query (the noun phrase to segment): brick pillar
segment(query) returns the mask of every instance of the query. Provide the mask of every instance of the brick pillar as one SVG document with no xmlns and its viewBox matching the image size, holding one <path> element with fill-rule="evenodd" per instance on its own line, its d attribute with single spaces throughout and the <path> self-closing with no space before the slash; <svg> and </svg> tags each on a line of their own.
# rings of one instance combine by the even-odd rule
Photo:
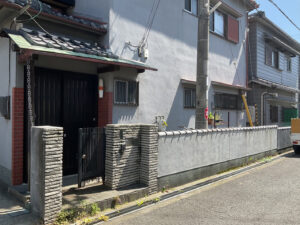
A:
<svg viewBox="0 0 300 225">
<path fill-rule="evenodd" d="M 111 92 L 104 92 L 103 98 L 99 98 L 98 101 L 98 125 L 99 127 L 103 127 L 107 125 L 112 123 L 112 116 L 113 98 L 113 93 Z"/>
<path fill-rule="evenodd" d="M 23 148 L 24 126 L 24 88 L 13 88 L 12 91 L 12 183 L 13 185 L 17 185 L 22 184 L 23 180 Z"/>
<path fill-rule="evenodd" d="M 156 125 L 141 125 L 141 160 L 140 181 L 141 183 L 147 185 L 149 189 L 149 194 L 152 194 L 157 192 L 158 188 L 158 184 L 157 180 L 158 174 L 158 126 Z"/>
<path fill-rule="evenodd" d="M 62 203 L 62 183 L 63 151 L 63 128 L 57 127 L 42 126 L 40 127 L 33 127 L 31 135 L 31 174 L 30 178 L 31 184 L 31 203 L 33 212 L 39 216 L 46 225 L 51 224 L 55 221 L 57 214 L 61 211 Z"/>
</svg>

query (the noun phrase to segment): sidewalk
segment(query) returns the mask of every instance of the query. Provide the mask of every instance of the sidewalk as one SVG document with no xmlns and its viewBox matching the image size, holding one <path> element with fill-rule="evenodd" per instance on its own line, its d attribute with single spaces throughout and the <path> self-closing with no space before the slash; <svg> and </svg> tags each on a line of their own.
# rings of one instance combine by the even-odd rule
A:
<svg viewBox="0 0 300 225">
<path fill-rule="evenodd" d="M 23 208 L 19 202 L 9 195 L 5 190 L 0 188 L 0 224 L 3 225 L 39 225 L 39 222 L 37 218 L 33 217 L 27 209 Z"/>
</svg>

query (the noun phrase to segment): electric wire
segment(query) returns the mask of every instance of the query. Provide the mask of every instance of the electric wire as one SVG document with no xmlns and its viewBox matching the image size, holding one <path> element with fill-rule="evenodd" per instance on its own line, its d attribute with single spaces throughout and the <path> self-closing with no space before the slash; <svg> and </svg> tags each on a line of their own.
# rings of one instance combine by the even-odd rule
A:
<svg viewBox="0 0 300 225">
<path fill-rule="evenodd" d="M 39 24 L 36 20 L 41 13 L 43 8 L 42 5 L 42 3 L 38 0 L 40 6 L 40 10 L 39 11 L 36 15 L 32 16 L 28 11 L 29 10 L 25 10 L 26 14 L 31 18 L 27 20 L 16 20 L 16 19 L 15 17 L 15 22 L 18 23 L 26 23 L 32 21 L 43 31 L 50 36 L 52 36 L 52 34 L 51 34 Z"/>
<path fill-rule="evenodd" d="M 300 27 L 285 13 L 273 0 L 267 0 L 271 3 L 284 15 L 290 22 L 291 23 L 300 31 Z"/>
<path fill-rule="evenodd" d="M 141 41 L 139 45 L 140 45 L 142 44 L 144 39 L 146 38 L 146 34 L 150 25 L 151 17 L 152 14 L 155 7 L 156 0 L 153 2 L 153 4 L 151 10 L 148 16 L 147 22 L 143 36 Z"/>
<path fill-rule="evenodd" d="M 132 42 L 127 42 L 128 45 L 132 47 L 139 48 L 144 47 L 148 45 L 148 41 L 149 35 L 151 31 L 155 17 L 156 17 L 157 13 L 160 3 L 161 0 L 154 0 L 153 4 L 148 17 L 144 33 L 142 38 L 138 45 L 134 45 L 130 43 Z"/>
<path fill-rule="evenodd" d="M 147 43 L 149 36 L 150 33 L 153 25 L 154 20 L 157 14 L 157 13 L 161 0 L 158 0 L 158 2 L 155 9 L 151 22 L 147 33 L 146 35 L 146 39 L 144 40 L 144 44 Z"/>
<path fill-rule="evenodd" d="M 35 22 L 37 26 L 41 29 L 47 34 L 50 36 L 52 36 L 52 34 L 51 34 L 47 31 L 37 22 L 35 18 L 33 18 L 33 16 L 26 10 L 27 15 L 29 15 L 31 19 Z"/>
<path fill-rule="evenodd" d="M 38 17 L 42 12 L 43 7 L 41 2 L 39 1 L 38 0 L 40 8 L 38 13 L 29 19 L 25 20 L 16 20 L 16 23 L 25 23 L 29 22 L 34 19 Z"/>
</svg>

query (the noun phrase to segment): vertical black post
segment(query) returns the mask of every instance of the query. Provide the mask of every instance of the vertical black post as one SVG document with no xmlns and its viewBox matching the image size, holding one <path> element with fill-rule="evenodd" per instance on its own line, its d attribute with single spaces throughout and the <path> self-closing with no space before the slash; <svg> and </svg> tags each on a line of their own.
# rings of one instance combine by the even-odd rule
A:
<svg viewBox="0 0 300 225">
<path fill-rule="evenodd" d="M 82 142 L 83 136 L 83 128 L 81 128 L 77 131 L 79 132 L 78 149 L 78 187 L 81 188 L 82 186 L 82 182 L 81 184 L 82 180 L 82 155 L 83 145 L 82 147 L 83 140 Z"/>
</svg>

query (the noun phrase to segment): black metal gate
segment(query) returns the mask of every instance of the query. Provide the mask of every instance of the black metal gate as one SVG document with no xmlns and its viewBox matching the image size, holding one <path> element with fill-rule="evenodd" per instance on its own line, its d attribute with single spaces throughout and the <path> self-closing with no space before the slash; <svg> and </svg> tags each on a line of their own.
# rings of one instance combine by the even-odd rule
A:
<svg viewBox="0 0 300 225">
<path fill-rule="evenodd" d="M 63 174 L 66 175 L 76 174 L 78 171 L 78 129 L 84 127 L 97 127 L 98 121 L 98 78 L 94 75 L 83 74 L 42 68 L 35 68 L 33 95 L 34 105 L 33 103 L 35 118 L 35 125 L 39 126 L 43 125 L 60 126 L 64 128 L 63 164 Z"/>
<path fill-rule="evenodd" d="M 81 187 L 85 186 L 85 181 L 96 178 L 101 177 L 103 182 L 105 178 L 105 132 L 104 128 L 80 128 L 79 131 L 79 145 L 78 174 L 78 186 Z"/>
</svg>

